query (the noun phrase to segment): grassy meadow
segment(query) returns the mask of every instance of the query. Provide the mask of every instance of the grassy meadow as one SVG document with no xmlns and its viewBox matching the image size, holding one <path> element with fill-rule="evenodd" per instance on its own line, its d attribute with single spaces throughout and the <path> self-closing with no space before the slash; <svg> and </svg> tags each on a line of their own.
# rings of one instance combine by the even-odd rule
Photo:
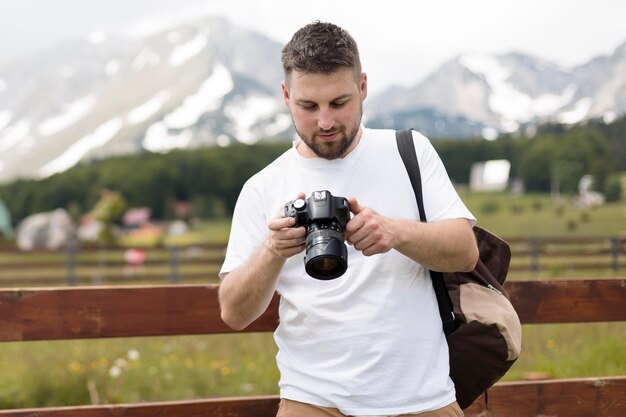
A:
<svg viewBox="0 0 626 417">
<path fill-rule="evenodd" d="M 277 393 L 278 372 L 274 362 L 276 351 L 271 333 L 195 336 L 128 338 L 96 340 L 0 343 L 0 408 L 31 407 L 193 399 L 221 396 L 268 394 Z M 626 322 L 608 323 L 548 325 L 524 325 L 523 353 L 504 380 L 526 379 L 532 373 L 539 373 L 549 378 L 561 378 L 626 375 Z M 621 202 L 587 210 L 578 209 L 567 198 L 555 203 L 547 196 L 535 195 L 516 197 L 505 194 L 461 194 L 479 220 L 480 225 L 503 237 L 611 235 L 626 234 L 626 202 Z M 189 235 L 179 238 L 177 243 L 186 244 L 208 241 L 225 241 L 228 233 L 228 223 L 203 223 Z M 533 279 L 576 276 L 587 277 L 616 276 L 614 272 L 551 270 L 532 275 Z M 528 273 L 511 273 L 509 279 L 528 278 Z M 617 276 L 624 276 L 626 272 L 620 271 Z"/>
<path fill-rule="evenodd" d="M 578 208 L 570 197 L 564 197 L 554 199 L 544 194 L 533 194 L 521 196 L 514 196 L 507 193 L 477 193 L 461 192 L 461 197 L 478 220 L 479 225 L 503 237 L 581 236 L 601 236 L 626 235 L 626 202 L 622 201 L 589 208 Z"/>
</svg>

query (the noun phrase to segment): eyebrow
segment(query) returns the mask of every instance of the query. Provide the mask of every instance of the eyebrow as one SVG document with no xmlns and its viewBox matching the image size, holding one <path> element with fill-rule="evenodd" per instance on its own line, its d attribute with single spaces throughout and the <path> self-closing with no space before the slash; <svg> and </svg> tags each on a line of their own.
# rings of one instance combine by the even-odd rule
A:
<svg viewBox="0 0 626 417">
<path fill-rule="evenodd" d="M 334 98 L 331 102 L 342 101 L 340 100 L 348 99 L 352 97 L 352 94 L 347 93 Z M 317 102 L 311 100 L 303 99 L 299 99 L 295 101 L 298 103 L 296 104 L 317 104 Z"/>
</svg>

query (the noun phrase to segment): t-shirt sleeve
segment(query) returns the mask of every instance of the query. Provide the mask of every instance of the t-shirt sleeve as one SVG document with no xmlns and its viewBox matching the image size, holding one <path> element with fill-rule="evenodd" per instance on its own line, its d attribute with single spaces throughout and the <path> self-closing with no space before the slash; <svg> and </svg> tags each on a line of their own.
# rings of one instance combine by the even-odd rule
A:
<svg viewBox="0 0 626 417">
<path fill-rule="evenodd" d="M 266 216 L 262 209 L 263 205 L 262 202 L 261 193 L 254 187 L 248 181 L 242 189 L 238 198 L 233 214 L 229 239 L 225 259 L 219 274 L 221 279 L 228 273 L 245 263 L 265 237 L 268 232 Z"/>
<path fill-rule="evenodd" d="M 464 218 L 469 220 L 472 226 L 476 225 L 476 219 L 473 215 L 467 208 L 456 191 L 439 156 L 428 139 L 414 130 L 413 136 L 419 163 L 422 182 L 424 206 L 427 219 L 430 222 L 453 218 Z"/>
</svg>

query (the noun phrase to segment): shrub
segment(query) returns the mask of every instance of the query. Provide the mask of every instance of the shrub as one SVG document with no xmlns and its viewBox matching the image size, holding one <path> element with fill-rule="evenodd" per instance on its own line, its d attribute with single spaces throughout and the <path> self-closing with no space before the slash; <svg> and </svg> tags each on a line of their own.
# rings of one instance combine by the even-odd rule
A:
<svg viewBox="0 0 626 417">
<path fill-rule="evenodd" d="M 522 214 L 524 211 L 524 206 L 521 204 L 514 204 L 511 206 L 511 210 L 513 214 Z"/>
<path fill-rule="evenodd" d="M 500 204 L 496 201 L 492 200 L 488 200 L 483 203 L 481 207 L 481 212 L 485 214 L 491 214 L 495 213 L 500 210 Z"/>
<path fill-rule="evenodd" d="M 623 192 L 620 175 L 618 174 L 612 174 L 606 180 L 604 189 L 605 197 L 607 202 L 613 202 L 621 200 L 622 196 L 623 196 Z"/>
<path fill-rule="evenodd" d="M 573 219 L 568 219 L 566 222 L 566 227 L 567 231 L 572 232 L 576 230 L 578 226 L 578 223 Z"/>
<path fill-rule="evenodd" d="M 585 210 L 580 213 L 580 219 L 582 223 L 588 223 L 591 219 L 591 214 L 586 210 Z"/>
</svg>

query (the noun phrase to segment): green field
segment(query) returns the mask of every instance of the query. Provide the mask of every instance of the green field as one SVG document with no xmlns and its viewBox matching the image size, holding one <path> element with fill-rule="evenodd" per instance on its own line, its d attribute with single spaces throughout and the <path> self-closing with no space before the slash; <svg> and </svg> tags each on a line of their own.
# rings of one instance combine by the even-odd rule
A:
<svg viewBox="0 0 626 417">
<path fill-rule="evenodd" d="M 556 200 L 546 195 L 535 195 L 513 196 L 508 194 L 490 193 L 462 193 L 461 196 L 469 208 L 477 218 L 479 225 L 503 237 L 535 237 L 559 235 L 567 236 L 612 235 L 626 235 L 626 202 L 623 201 L 585 209 L 576 207 L 572 198 L 566 197 Z"/>
<path fill-rule="evenodd" d="M 243 334 L 235 335 L 130 338 L 99 340 L 9 343 L 0 344 L 0 408 L 53 406 L 100 403 L 122 403 L 142 401 L 176 400 L 238 395 L 272 394 L 277 392 L 278 373 L 274 361 L 276 351 L 271 334 Z M 522 356 L 504 379 L 520 380 L 537 371 L 553 378 L 626 375 L 626 322 L 613 323 L 551 325 L 525 325 Z M 568 201 L 556 204 L 547 196 L 514 197 L 498 194 L 466 195 L 462 196 L 479 220 L 479 224 L 501 236 L 594 235 L 609 235 L 626 234 L 626 204 L 622 202 L 586 210 L 577 209 Z M 181 239 L 180 243 L 197 243 L 208 240 L 223 241 L 228 233 L 228 223 L 207 223 L 198 227 L 192 234 Z M 580 277 L 615 276 L 614 272 L 598 271 L 579 272 L 553 270 L 542 272 L 532 278 L 569 277 L 573 274 Z M 524 278 L 523 273 L 510 279 Z"/>
</svg>

